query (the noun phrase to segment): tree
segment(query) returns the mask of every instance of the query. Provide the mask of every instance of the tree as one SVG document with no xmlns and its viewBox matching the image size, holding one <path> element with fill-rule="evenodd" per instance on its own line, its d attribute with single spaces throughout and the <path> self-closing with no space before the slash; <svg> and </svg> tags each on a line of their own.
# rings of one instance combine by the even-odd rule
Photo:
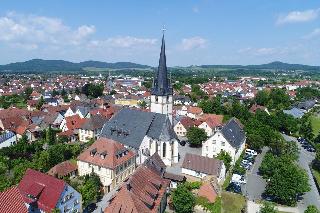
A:
<svg viewBox="0 0 320 213">
<path fill-rule="evenodd" d="M 42 95 L 36 106 L 36 109 L 40 110 L 43 105 L 45 102 L 43 97 Z"/>
<path fill-rule="evenodd" d="M 32 95 L 33 89 L 31 87 L 27 87 L 24 91 L 26 101 L 27 100 L 31 99 L 30 98 L 31 93 Z"/>
<path fill-rule="evenodd" d="M 51 145 L 55 143 L 56 139 L 55 133 L 52 129 L 50 125 L 49 127 L 46 131 L 46 140 L 49 145 Z"/>
<path fill-rule="evenodd" d="M 279 163 L 271 166 L 275 167 L 275 168 L 269 182 L 268 182 L 265 193 L 269 196 L 274 197 L 275 201 L 279 202 L 281 204 L 288 205 L 292 205 L 296 204 L 298 196 L 310 190 L 309 181 L 308 177 L 305 171 L 293 163 Z"/>
<path fill-rule="evenodd" d="M 177 213 L 189 213 L 193 212 L 193 209 L 195 205 L 195 197 L 190 190 L 188 190 L 186 186 L 184 184 L 180 184 L 173 192 L 172 195 L 172 199 L 174 208 Z"/>
<path fill-rule="evenodd" d="M 269 92 L 266 90 L 260 90 L 262 91 L 258 91 L 257 95 L 256 93 L 255 102 L 259 105 L 267 106 L 266 105 L 268 104 L 269 98 Z"/>
<path fill-rule="evenodd" d="M 305 211 L 303 212 L 306 213 L 320 213 L 320 211 L 317 207 L 313 205 L 309 205 Z"/>
<path fill-rule="evenodd" d="M 60 94 L 59 92 L 54 89 L 53 88 L 52 95 L 54 97 Z"/>
<path fill-rule="evenodd" d="M 275 207 L 272 203 L 268 202 L 264 202 L 263 205 L 260 210 L 260 213 L 278 213 L 278 212 L 275 208 Z"/>
<path fill-rule="evenodd" d="M 96 202 L 101 196 L 101 191 L 100 189 L 102 185 L 98 176 L 94 174 L 90 174 L 92 175 L 86 175 L 84 178 L 84 182 L 81 187 L 80 185 L 80 190 L 79 190 L 82 196 L 84 206 L 86 206 L 93 202 Z"/>
<path fill-rule="evenodd" d="M 205 141 L 207 139 L 207 135 L 204 129 L 201 129 L 197 127 L 193 127 L 189 128 L 186 135 L 191 146 L 201 146 L 203 141 Z"/>
<path fill-rule="evenodd" d="M 138 104 L 139 107 L 143 109 L 145 109 L 147 107 L 147 103 L 143 100 L 144 101 L 139 101 Z"/>
<path fill-rule="evenodd" d="M 217 159 L 218 159 L 223 161 L 227 171 L 229 170 L 231 166 L 232 158 L 229 154 L 230 153 L 228 153 L 223 150 L 218 154 Z"/>
<path fill-rule="evenodd" d="M 101 84 L 97 84 L 87 83 L 89 84 L 85 84 L 82 88 L 82 93 L 90 97 L 96 98 L 103 95 L 104 86 L 101 82 Z"/>
</svg>

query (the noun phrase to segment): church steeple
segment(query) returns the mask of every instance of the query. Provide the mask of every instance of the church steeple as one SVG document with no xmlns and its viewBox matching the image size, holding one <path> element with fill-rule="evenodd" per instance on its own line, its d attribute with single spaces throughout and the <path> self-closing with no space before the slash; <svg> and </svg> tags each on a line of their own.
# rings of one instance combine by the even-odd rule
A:
<svg viewBox="0 0 320 213">
<path fill-rule="evenodd" d="M 171 83 L 168 79 L 166 62 L 165 45 L 164 32 L 162 38 L 161 53 L 160 51 L 159 65 L 157 70 L 155 74 L 155 77 L 153 83 L 152 91 L 152 95 L 162 96 L 171 95 L 173 94 L 173 89 L 172 91 Z"/>
</svg>

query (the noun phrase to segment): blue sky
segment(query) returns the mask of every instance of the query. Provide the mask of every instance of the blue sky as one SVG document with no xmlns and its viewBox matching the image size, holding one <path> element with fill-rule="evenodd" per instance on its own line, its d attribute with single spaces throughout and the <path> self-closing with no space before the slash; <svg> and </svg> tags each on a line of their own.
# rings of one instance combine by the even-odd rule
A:
<svg viewBox="0 0 320 213">
<path fill-rule="evenodd" d="M 151 65 L 157 65 L 160 50 L 161 32 L 162 25 L 166 26 L 167 61 L 170 66 L 178 66 L 208 64 L 260 64 L 278 60 L 291 63 L 299 63 L 315 65 L 320 65 L 320 2 L 308 0 L 225 0 L 221 1 L 211 0 L 195 1 L 187 0 L 146 0 L 132 1 L 111 0 L 107 1 L 89 0 L 85 1 L 77 0 L 30 0 L 26 1 L 12 0 L 2 0 L 0 10 L 0 64 L 28 60 L 33 58 L 54 59 L 61 59 L 73 61 L 98 60 L 110 62 L 127 61 Z"/>
</svg>

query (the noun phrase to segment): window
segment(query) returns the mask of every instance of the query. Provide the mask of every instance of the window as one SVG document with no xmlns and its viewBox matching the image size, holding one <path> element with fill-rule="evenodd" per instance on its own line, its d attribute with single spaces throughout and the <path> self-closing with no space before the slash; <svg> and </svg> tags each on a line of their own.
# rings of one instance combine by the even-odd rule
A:
<svg viewBox="0 0 320 213">
<path fill-rule="evenodd" d="M 212 144 L 216 144 L 216 140 L 214 140 L 213 139 Z"/>
<path fill-rule="evenodd" d="M 163 157 L 167 156 L 166 155 L 166 143 L 163 143 Z"/>
<path fill-rule="evenodd" d="M 208 151 L 208 146 L 206 146 L 206 151 Z"/>
<path fill-rule="evenodd" d="M 221 145 L 224 146 L 225 146 L 225 142 L 222 142 Z"/>
</svg>

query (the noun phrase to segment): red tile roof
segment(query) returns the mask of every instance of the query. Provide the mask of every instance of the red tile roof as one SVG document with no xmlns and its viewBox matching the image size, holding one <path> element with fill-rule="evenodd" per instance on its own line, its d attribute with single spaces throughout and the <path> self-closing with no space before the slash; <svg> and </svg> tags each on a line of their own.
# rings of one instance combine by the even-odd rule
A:
<svg viewBox="0 0 320 213">
<path fill-rule="evenodd" d="M 65 161 L 63 162 L 58 164 L 51 168 L 48 172 L 49 175 L 56 177 L 63 177 L 68 175 L 72 172 L 76 171 L 77 170 L 77 166 L 76 164 L 71 162 L 72 161 Z"/>
<path fill-rule="evenodd" d="M 66 119 L 66 123 L 68 130 L 79 129 L 80 129 L 82 125 L 86 122 L 87 119 L 83 118 L 82 118 L 77 114 L 75 115 L 64 118 Z"/>
<path fill-rule="evenodd" d="M 249 110 L 251 113 L 256 113 L 257 109 L 258 110 L 264 111 L 266 108 L 266 107 L 255 104 L 254 105 L 253 104 Z"/>
<path fill-rule="evenodd" d="M 187 117 L 183 117 L 180 121 L 180 122 L 184 127 L 187 131 L 189 128 L 196 126 L 195 125 L 194 119 L 193 121 L 191 118 Z"/>
<path fill-rule="evenodd" d="M 223 123 L 223 115 L 209 114 L 206 114 L 202 115 L 202 116 L 200 120 L 203 122 L 206 122 L 209 126 L 210 128 L 214 128 L 218 126 L 221 126 Z"/>
<path fill-rule="evenodd" d="M 216 199 L 216 198 L 218 195 L 214 187 L 211 183 L 207 182 L 206 182 L 202 184 L 198 192 L 198 196 L 199 196 L 207 198 L 210 203 L 214 203 Z"/>
<path fill-rule="evenodd" d="M 158 212 L 163 196 L 165 196 L 167 188 L 171 181 L 162 178 L 160 174 L 149 168 L 143 164 L 138 167 L 134 173 L 127 182 L 124 182 L 120 190 L 111 201 L 109 206 L 103 211 L 106 213 L 128 213 L 126 212 L 135 213 L 143 213 Z"/>
<path fill-rule="evenodd" d="M 38 208 L 46 212 L 51 212 L 55 208 L 64 189 L 66 185 L 64 181 L 58 179 L 53 177 L 31 169 L 28 169 L 19 184 L 18 188 L 23 197 L 25 202 L 30 203 L 36 201 L 27 195 L 34 195 L 37 199 Z"/>
<path fill-rule="evenodd" d="M 91 146 L 82 153 L 79 155 L 78 160 L 82 161 L 107 168 L 113 169 L 117 166 L 120 165 L 125 162 L 134 157 L 135 154 L 130 150 L 126 149 L 122 144 L 111 139 L 103 138 L 99 138 L 98 140 L 94 142 Z M 105 155 L 105 157 L 104 158 L 101 156 Z M 121 155 L 119 154 L 122 153 Z"/>
<path fill-rule="evenodd" d="M 23 198 L 18 189 L 15 185 L 14 187 L 10 188 L 3 192 L 0 192 L 0 201 L 1 199 L 0 206 L 0 212 L 7 213 L 28 213 L 28 211 Z"/>
<path fill-rule="evenodd" d="M 190 113 L 194 114 L 199 115 L 203 113 L 202 109 L 199 107 L 190 106 L 187 108 L 187 112 Z"/>
</svg>

